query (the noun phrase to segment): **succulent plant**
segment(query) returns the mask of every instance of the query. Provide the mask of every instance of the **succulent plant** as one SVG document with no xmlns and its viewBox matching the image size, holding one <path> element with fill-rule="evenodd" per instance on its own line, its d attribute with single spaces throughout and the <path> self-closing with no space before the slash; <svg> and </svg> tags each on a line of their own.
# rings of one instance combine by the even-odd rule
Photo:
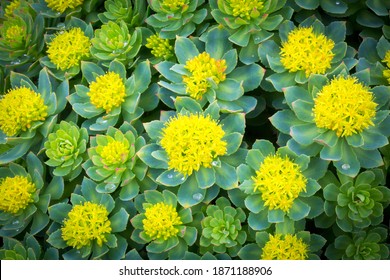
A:
<svg viewBox="0 0 390 280">
<path fill-rule="evenodd" d="M 109 64 L 107 73 L 101 67 L 94 63 L 90 62 L 82 62 L 81 69 L 85 80 L 89 83 L 89 87 L 78 83 L 75 87 L 76 92 L 69 96 L 69 102 L 76 113 L 86 119 L 81 126 L 88 128 L 89 133 L 96 133 L 100 131 L 106 131 L 109 127 L 118 124 L 121 114 L 126 121 L 131 122 L 138 119 L 144 112 L 143 108 L 139 105 L 141 94 L 146 95 L 148 90 L 152 90 L 153 86 L 149 87 L 151 76 L 150 66 L 148 61 L 143 61 L 136 66 L 131 76 L 127 78 L 126 68 L 120 61 L 114 60 Z"/>
<path fill-rule="evenodd" d="M 60 202 L 49 207 L 49 214 L 54 223 L 48 231 L 49 236 L 47 242 L 57 249 L 63 249 L 73 247 L 62 255 L 64 259 L 101 259 L 107 257 L 110 259 L 120 259 L 124 257 L 127 244 L 126 239 L 117 233 L 124 231 L 128 222 L 129 216 L 128 212 L 122 207 L 115 208 L 115 200 L 108 194 L 101 194 L 96 191 L 96 184 L 91 180 L 84 178 L 81 185 L 78 190 L 71 195 L 70 204 L 64 202 Z"/>
<path fill-rule="evenodd" d="M 119 128 L 109 127 L 105 135 L 97 135 L 91 138 L 91 146 L 88 150 L 89 159 L 83 165 L 86 172 L 89 177 L 96 182 L 100 182 L 97 186 L 97 191 L 103 193 L 112 193 L 121 185 L 121 190 L 119 195 L 120 199 L 128 201 L 138 195 L 141 186 L 148 184 L 148 180 L 144 180 L 147 172 L 147 166 L 135 155 L 146 143 L 142 136 L 138 136 L 136 130 L 130 124 L 126 123 Z"/>
<path fill-rule="evenodd" d="M 0 64 L 5 70 L 7 75 L 9 75 L 11 71 L 23 72 L 30 77 L 37 75 L 41 67 L 37 61 L 41 55 L 44 45 L 41 39 L 42 39 L 44 31 L 44 20 L 42 15 L 36 15 L 28 6 L 26 1 L 22 0 L 23 1 L 13 2 L 5 8 L 5 18 L 1 20 L 0 31 Z"/>
<path fill-rule="evenodd" d="M 48 166 L 54 167 L 53 174 L 55 176 L 61 176 L 71 181 L 77 177 L 81 173 L 82 169 L 81 165 L 84 160 L 86 153 L 86 148 L 88 141 L 88 134 L 85 128 L 80 128 L 73 123 L 69 123 L 62 120 L 60 124 L 55 126 L 52 133 L 48 135 L 48 139 L 44 144 L 46 156 L 50 159 L 45 162 Z"/>
<path fill-rule="evenodd" d="M 30 225 L 29 232 L 34 235 L 42 231 L 49 224 L 49 218 L 46 213 L 48 205 L 51 199 L 50 189 L 48 190 L 44 188 L 44 168 L 41 162 L 31 151 L 26 157 L 27 170 L 23 167 L 15 163 L 11 163 L 6 167 L 0 167 L 0 236 L 3 237 L 7 236 L 12 237 L 17 235 L 23 231 L 26 227 Z M 62 181 L 55 178 L 52 183 L 56 182 L 60 185 Z"/>
<path fill-rule="evenodd" d="M 286 0 L 278 0 L 274 1 L 266 0 L 265 1 L 259 0 L 252 1 L 246 0 L 242 1 L 236 0 L 210 0 L 211 14 L 216 21 L 230 32 L 229 40 L 242 48 L 240 52 L 240 60 L 247 65 L 258 61 L 257 47 L 259 43 L 263 42 L 271 38 L 274 34 L 272 31 L 276 30 L 283 21 L 291 18 L 293 10 L 286 5 Z"/>
<path fill-rule="evenodd" d="M 161 115 L 161 120 L 157 120 L 144 124 L 145 129 L 152 141 L 140 149 L 137 154 L 141 160 L 147 164 L 153 171 L 153 178 L 159 184 L 165 186 L 179 186 L 177 195 L 179 203 L 186 208 L 199 203 L 205 199 L 207 190 L 215 185 L 226 190 L 236 188 L 238 183 L 233 161 L 229 161 L 234 157 L 241 158 L 245 156 L 245 151 L 239 149 L 245 125 L 243 114 L 239 113 L 220 116 L 218 104 L 214 102 L 204 111 L 196 101 L 188 97 L 178 97 L 175 101 L 176 112 L 168 112 Z"/>
<path fill-rule="evenodd" d="M 336 69 L 340 64 L 345 64 L 349 70 L 358 62 L 352 57 L 356 52 L 351 48 L 348 49 L 346 41 L 344 42 L 346 35 L 346 22 L 334 21 L 326 26 L 317 19 L 313 18 L 308 18 L 296 27 L 292 21 L 284 21 L 279 28 L 280 46 L 277 40 L 268 40 L 260 44 L 258 49 L 258 53 L 262 63 L 268 68 L 272 70 L 267 75 L 266 80 L 269 84 L 262 86 L 268 90 L 281 92 L 283 88 L 294 85 L 307 83 L 311 74 L 325 74 L 330 73 Z"/>
<path fill-rule="evenodd" d="M 241 247 L 246 242 L 247 234 L 242 225 L 246 219 L 246 213 L 240 208 L 233 208 L 228 199 L 221 197 L 216 200 L 215 205 L 208 205 L 206 211 L 206 217 L 201 221 L 202 227 L 202 235 L 200 239 L 201 253 L 203 254 L 208 251 L 222 254 L 228 252 L 229 256 L 235 257 Z"/>
<path fill-rule="evenodd" d="M 329 77 L 315 74 L 309 77 L 308 88 L 297 86 L 288 87 L 283 90 L 289 108 L 279 111 L 270 118 L 271 123 L 281 132 L 280 137 L 290 136 L 287 142 L 287 146 L 296 153 L 311 156 L 315 156 L 319 154 L 322 159 L 332 161 L 339 172 L 352 177 L 356 176 L 361 168 L 374 168 L 384 164 L 378 148 L 385 146 L 388 142 L 388 138 L 390 134 L 389 125 L 390 118 L 387 104 L 390 96 L 390 89 L 383 86 L 368 88 L 369 77 L 367 72 L 359 72 L 354 75 L 348 75 L 345 68 L 336 76 Z M 338 94 L 334 94 L 335 90 Z"/>
<path fill-rule="evenodd" d="M 329 170 L 326 175 L 320 182 L 322 184 L 325 203 L 324 208 L 326 212 L 316 220 L 317 227 L 327 227 L 331 225 L 335 222 L 344 232 L 355 232 L 368 227 L 380 224 L 383 220 L 383 209 L 387 207 L 390 203 L 390 189 L 382 185 L 384 181 L 383 171 L 376 169 L 365 171 L 359 174 L 355 179 L 339 173 L 337 178 Z"/>
<path fill-rule="evenodd" d="M 59 256 L 58 250 L 51 247 L 44 252 L 43 251 L 40 244 L 37 240 L 33 235 L 27 233 L 24 237 L 22 242 L 16 239 L 9 237 L 4 237 L 3 242 L 4 243 L 0 251 L 0 260 L 37 260 L 41 259 L 48 260 L 58 260 Z"/>
<path fill-rule="evenodd" d="M 146 250 L 150 259 L 183 259 L 188 248 L 195 243 L 197 236 L 197 231 L 195 227 L 185 225 L 191 223 L 193 218 L 191 208 L 182 208 L 177 205 L 177 198 L 175 194 L 167 190 L 160 192 L 154 190 L 150 190 L 139 196 L 136 199 L 135 205 L 139 213 L 130 220 L 135 229 L 131 235 L 131 239 L 140 244 L 148 244 Z"/>
<path fill-rule="evenodd" d="M 388 260 L 389 254 L 389 247 L 384 243 L 388 236 L 388 230 L 382 227 L 374 227 L 376 228 L 371 228 L 366 231 L 359 231 L 355 233 L 343 234 L 337 237 L 333 243 L 329 245 L 325 253 L 325 254 L 329 259 L 358 260 Z"/>
<path fill-rule="evenodd" d="M 81 61 L 90 59 L 90 51 L 91 39 L 93 36 L 93 29 L 91 24 L 87 24 L 78 18 L 72 17 L 72 19 L 66 22 L 64 28 L 59 30 L 56 34 L 45 34 L 45 42 L 47 46 L 47 51 L 46 49 L 47 56 L 42 57 L 40 60 L 41 66 L 46 66 L 52 75 L 59 80 L 71 79 L 78 74 L 79 74 Z"/>
<path fill-rule="evenodd" d="M 358 53 L 359 61 L 356 67 L 356 71 L 369 71 L 370 75 L 370 85 L 390 85 L 390 43 L 383 35 L 379 40 L 369 37 L 365 38 L 359 47 Z"/>
<path fill-rule="evenodd" d="M 118 23 L 122 21 L 126 23 L 129 28 L 139 26 L 141 26 L 145 19 L 148 15 L 146 1 L 140 1 L 118 0 L 107 0 L 104 2 L 105 12 L 98 14 L 98 17 L 103 24 L 107 24 L 110 22 L 116 22 Z"/>
<path fill-rule="evenodd" d="M 0 154 L 0 164 L 5 164 L 20 158 L 28 152 L 30 148 L 37 144 L 51 132 L 56 122 L 58 114 L 66 107 L 66 100 L 69 90 L 68 80 L 59 84 L 52 82 L 46 68 L 39 72 L 38 87 L 25 75 L 14 72 L 10 75 L 11 88 L 3 97 L 0 101 L 0 147 L 4 148 L 4 152 Z"/>
<path fill-rule="evenodd" d="M 100 29 L 95 29 L 95 36 L 91 40 L 92 45 L 90 51 L 93 57 L 101 61 L 104 66 L 115 59 L 126 65 L 131 65 L 133 58 L 137 55 L 142 43 L 142 34 L 140 29 L 138 27 L 131 35 L 126 24 L 123 20 L 116 23 L 110 20 L 107 24 L 103 24 Z"/>
<path fill-rule="evenodd" d="M 159 96 L 164 103 L 173 109 L 173 99 L 179 96 L 189 96 L 199 102 L 203 107 L 206 102 L 211 103 L 216 100 L 222 112 L 243 112 L 248 113 L 255 109 L 257 100 L 251 96 L 244 96 L 244 93 L 255 89 L 259 86 L 264 74 L 264 69 L 258 65 L 254 64 L 237 67 L 237 51 L 232 48 L 232 44 L 228 40 L 228 31 L 215 27 L 210 30 L 204 38 L 204 47 L 200 48 L 195 42 L 188 38 L 178 37 L 175 43 L 175 54 L 179 63 L 164 61 L 154 66 L 169 82 L 163 80 L 158 83 L 162 88 L 160 89 Z"/>
<path fill-rule="evenodd" d="M 150 7 L 155 13 L 150 16 L 146 19 L 146 23 L 153 27 L 158 32 L 162 38 L 169 39 L 173 39 L 177 36 L 187 37 L 193 33 L 196 28 L 196 24 L 200 24 L 207 17 L 207 10 L 204 8 L 197 10 L 206 0 L 195 0 L 191 1 L 187 0 L 147 0 Z"/>
<path fill-rule="evenodd" d="M 240 189 L 247 194 L 245 201 L 245 206 L 250 212 L 248 218 L 248 224 L 254 230 L 263 230 L 268 228 L 274 223 L 286 223 L 290 221 L 299 221 L 306 218 L 313 218 L 319 215 L 323 212 L 323 201 L 321 197 L 315 195 L 321 187 L 316 181 L 325 174 L 328 163 L 315 158 L 311 159 L 304 154 L 298 155 L 293 152 L 286 147 L 281 147 L 276 152 L 272 143 L 266 140 L 257 140 L 249 151 L 246 157 L 246 164 L 242 164 L 237 168 L 237 172 L 240 184 Z"/>
<path fill-rule="evenodd" d="M 173 47 L 170 43 L 170 39 L 166 39 L 160 38 L 158 34 L 151 34 L 146 40 L 147 43 L 145 45 L 147 48 L 151 50 L 151 54 L 155 57 L 155 60 L 151 60 L 152 63 L 155 63 L 172 59 L 174 56 Z"/>
<path fill-rule="evenodd" d="M 284 234 L 280 233 L 271 234 L 263 231 L 261 232 L 256 232 L 256 238 L 255 236 L 256 243 L 251 243 L 244 246 L 238 253 L 239 257 L 244 260 L 257 260 L 261 259 L 266 260 L 318 260 L 319 258 L 318 253 L 325 244 L 326 240 L 322 236 L 305 231 L 301 231 L 294 234 L 288 233 Z"/>
</svg>

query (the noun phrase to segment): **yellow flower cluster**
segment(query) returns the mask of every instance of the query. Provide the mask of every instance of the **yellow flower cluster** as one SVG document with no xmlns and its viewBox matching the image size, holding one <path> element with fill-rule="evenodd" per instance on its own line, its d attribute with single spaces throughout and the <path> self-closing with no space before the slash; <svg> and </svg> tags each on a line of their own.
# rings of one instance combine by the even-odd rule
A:
<svg viewBox="0 0 390 280">
<path fill-rule="evenodd" d="M 284 235 L 278 234 L 273 235 L 269 234 L 269 241 L 265 245 L 262 251 L 261 259 L 266 260 L 303 260 L 307 259 L 308 255 L 308 245 L 295 235 L 288 234 Z"/>
<path fill-rule="evenodd" d="M 48 114 L 47 111 L 47 107 L 44 103 L 43 99 L 40 95 L 29 88 L 25 87 L 21 87 L 12 89 L 0 99 L 0 129 L 8 136 L 15 136 L 22 131 L 25 131 L 30 128 L 33 122 L 38 121 L 44 121 Z"/>
<path fill-rule="evenodd" d="M 98 77 L 89 86 L 90 90 L 88 94 L 91 102 L 95 107 L 105 109 L 107 114 L 113 109 L 121 105 L 124 101 L 126 96 L 124 83 L 121 77 L 117 73 L 113 72 L 107 72 L 106 74 Z"/>
<path fill-rule="evenodd" d="M 305 178 L 300 169 L 299 165 L 293 162 L 287 157 L 283 158 L 279 155 L 269 155 L 264 160 L 260 167 L 256 172 L 256 176 L 251 177 L 254 182 L 254 192 L 258 191 L 261 192 L 262 200 L 264 201 L 264 205 L 269 207 L 269 209 L 280 209 L 285 212 L 289 212 L 293 204 L 294 200 L 298 197 L 301 192 L 306 190 L 307 179 Z"/>
<path fill-rule="evenodd" d="M 210 81 L 211 80 L 217 85 L 222 81 L 226 79 L 225 69 L 227 68 L 225 59 L 217 60 L 211 57 L 207 52 L 204 52 L 186 62 L 185 68 L 191 72 L 191 76 L 183 76 L 183 81 L 186 86 L 186 92 L 193 98 L 198 100 L 202 99 L 202 97 L 206 92 L 212 85 Z"/>
<path fill-rule="evenodd" d="M 383 75 L 387 80 L 390 85 L 390 50 L 388 50 L 385 55 L 383 62 L 387 64 L 386 65 L 387 69 L 383 70 Z"/>
<path fill-rule="evenodd" d="M 324 74 L 331 66 L 331 62 L 334 56 L 333 50 L 335 43 L 322 34 L 315 34 L 312 27 L 301 27 L 293 30 L 288 34 L 287 42 L 282 42 L 282 47 L 280 52 L 281 62 L 285 68 L 291 72 L 295 72 L 301 70 L 305 71 L 306 77 L 310 76 L 310 74 Z"/>
<path fill-rule="evenodd" d="M 373 118 L 375 117 L 377 104 L 373 101 L 374 97 L 367 87 L 357 81 L 357 79 L 349 76 L 347 77 L 339 76 L 331 81 L 329 85 L 325 85 L 314 100 L 314 106 L 313 110 L 314 118 L 317 127 L 329 129 L 335 131 L 338 137 L 349 136 L 359 133 L 368 127 L 373 125 Z"/>
<path fill-rule="evenodd" d="M 259 10 L 260 11 L 264 6 L 264 1 L 258 0 L 228 0 L 226 1 L 232 9 L 232 15 L 236 17 L 240 17 L 247 20 L 250 20 L 251 18 L 260 16 Z"/>
<path fill-rule="evenodd" d="M 194 171 L 198 171 L 201 166 L 209 168 L 213 160 L 219 156 L 226 154 L 226 149 L 227 143 L 222 139 L 225 133 L 221 126 L 209 116 L 194 114 L 190 115 L 179 115 L 169 120 L 163 129 L 160 144 L 167 153 L 169 160 L 168 164 L 170 169 L 174 169 L 184 175 L 191 175 Z"/>
<path fill-rule="evenodd" d="M 173 236 L 176 236 L 179 231 L 177 227 L 182 224 L 182 222 L 175 208 L 171 205 L 161 202 L 148 207 L 145 211 L 145 219 L 142 221 L 145 234 L 149 236 L 152 239 L 159 239 L 161 238 L 165 240 Z"/>
<path fill-rule="evenodd" d="M 111 224 L 108 218 L 108 212 L 104 206 L 90 202 L 86 202 L 83 204 L 74 206 L 68 214 L 68 218 L 64 220 L 63 226 L 61 230 L 63 239 L 67 244 L 69 246 L 79 249 L 86 246 L 90 246 L 92 241 L 95 240 L 100 247 L 105 242 L 107 242 L 107 234 L 111 233 Z"/>
<path fill-rule="evenodd" d="M 13 16 L 14 12 L 21 6 L 21 1 L 19 0 L 15 0 L 13 1 L 7 5 L 4 11 L 5 11 L 5 15 L 6 17 L 10 17 Z"/>
<path fill-rule="evenodd" d="M 162 58 L 166 60 L 173 56 L 173 46 L 171 46 L 168 39 L 165 39 L 161 38 L 157 35 L 153 35 L 146 39 L 147 43 L 145 46 L 150 49 L 151 49 L 151 53 L 157 58 Z"/>
<path fill-rule="evenodd" d="M 96 150 L 99 155 L 101 156 L 103 164 L 110 166 L 116 165 L 124 163 L 128 160 L 129 154 L 129 147 L 125 143 L 111 139 L 111 143 L 110 141 L 106 146 L 97 146 Z M 109 139 L 111 138 L 108 135 Z"/>
<path fill-rule="evenodd" d="M 20 175 L 13 177 L 7 177 L 0 180 L 0 210 L 9 213 L 13 214 L 17 214 L 20 210 L 24 210 L 28 205 L 30 203 L 34 201 L 32 196 L 36 190 L 36 186 L 26 177 Z"/>
<path fill-rule="evenodd" d="M 2 29 L 4 28 L 6 30 L 2 30 L 3 37 L 4 40 L 7 45 L 13 48 L 22 47 L 26 38 L 26 28 L 22 25 L 21 25 L 16 22 L 13 25 L 10 21 L 10 24 L 2 25 Z"/>
<path fill-rule="evenodd" d="M 175 12 L 182 8 L 184 6 L 188 4 L 189 0 L 159 0 L 161 7 L 168 11 L 173 12 Z"/>
<path fill-rule="evenodd" d="M 48 45 L 47 53 L 49 58 L 52 63 L 56 65 L 57 69 L 61 69 L 63 71 L 67 70 L 72 67 L 79 65 L 81 60 L 89 57 L 90 55 L 89 49 L 90 45 L 90 40 L 84 33 L 80 28 L 76 27 L 71 29 L 67 31 L 58 33 Z"/>
<path fill-rule="evenodd" d="M 82 5 L 84 0 L 45 0 L 46 4 L 47 2 L 48 7 L 57 12 L 63 13 L 67 8 L 73 9 L 81 5 Z"/>
</svg>

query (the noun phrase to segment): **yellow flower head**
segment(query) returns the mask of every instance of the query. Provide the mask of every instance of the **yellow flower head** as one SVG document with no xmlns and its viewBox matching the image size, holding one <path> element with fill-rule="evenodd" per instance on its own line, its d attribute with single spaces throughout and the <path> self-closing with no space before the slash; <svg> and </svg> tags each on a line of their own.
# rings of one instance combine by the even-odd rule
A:
<svg viewBox="0 0 390 280">
<path fill-rule="evenodd" d="M 280 209 L 285 212 L 289 212 L 289 211 L 293 204 L 294 200 L 298 197 L 301 192 L 306 190 L 307 179 L 305 178 L 300 169 L 299 165 L 293 162 L 287 157 L 283 158 L 279 154 L 275 155 L 270 155 L 266 157 L 260 167 L 256 172 L 256 176 L 251 177 L 254 182 L 254 191 L 260 191 L 264 205 L 269 207 L 269 209 Z"/>
<path fill-rule="evenodd" d="M 282 47 L 280 52 L 281 62 L 285 68 L 291 72 L 295 72 L 301 70 L 305 71 L 306 77 L 310 76 L 310 74 L 324 74 L 331 66 L 331 62 L 335 54 L 332 51 L 335 45 L 333 41 L 322 34 L 315 34 L 312 27 L 301 27 L 293 30 L 288 34 L 287 41 L 282 43 Z"/>
<path fill-rule="evenodd" d="M 226 2 L 228 3 L 232 10 L 232 15 L 236 17 L 240 17 L 247 20 L 258 17 L 260 15 L 259 11 L 264 7 L 264 1 L 256 0 L 227 0 Z"/>
<path fill-rule="evenodd" d="M 111 166 L 125 163 L 128 159 L 130 151 L 129 152 L 129 147 L 128 143 L 121 142 L 113 139 L 109 136 L 109 143 L 105 146 L 97 146 L 96 151 L 101 157 L 102 158 L 102 162 L 104 165 Z"/>
<path fill-rule="evenodd" d="M 383 70 L 383 75 L 387 80 L 390 85 L 390 50 L 388 50 L 385 55 L 385 57 L 383 61 L 383 62 L 387 64 L 386 65 L 387 69 Z"/>
<path fill-rule="evenodd" d="M 63 13 L 67 8 L 74 9 L 82 4 L 84 0 L 45 0 L 46 4 L 47 2 L 48 7 L 57 12 Z"/>
<path fill-rule="evenodd" d="M 173 12 L 175 12 L 183 8 L 183 6 L 188 5 L 189 0 L 159 0 L 161 7 L 168 11 Z"/>
<path fill-rule="evenodd" d="M 34 200 L 32 196 L 36 191 L 36 187 L 27 177 L 21 176 L 17 176 L 13 177 L 7 177 L 0 180 L 0 210 L 6 212 L 13 214 L 17 213 L 21 210 L 23 210 L 27 207 L 29 203 L 33 202 Z"/>
<path fill-rule="evenodd" d="M 64 71 L 74 66 L 78 66 L 81 60 L 89 57 L 90 55 L 89 49 L 90 45 L 90 40 L 84 33 L 80 28 L 76 27 L 71 29 L 67 31 L 58 33 L 52 41 L 48 45 L 47 53 L 49 58 L 52 63 L 56 65 L 57 69 Z"/>
<path fill-rule="evenodd" d="M 170 119 L 163 129 L 160 144 L 167 153 L 169 160 L 168 164 L 170 169 L 174 169 L 184 175 L 191 175 L 194 171 L 198 171 L 202 167 L 210 168 L 213 160 L 219 156 L 226 154 L 226 149 L 227 143 L 222 139 L 225 133 L 219 124 L 209 116 L 194 114 L 190 115 L 180 115 Z"/>
<path fill-rule="evenodd" d="M 159 35 L 153 35 L 146 39 L 147 43 L 145 46 L 150 49 L 151 49 L 151 53 L 157 58 L 162 58 L 166 60 L 173 56 L 173 46 L 170 45 L 168 39 L 163 39 L 159 37 L 157 36 Z"/>
<path fill-rule="evenodd" d="M 313 110 L 314 118 L 317 127 L 329 129 L 335 131 L 338 137 L 349 136 L 359 133 L 368 127 L 373 125 L 373 118 L 375 117 L 377 104 L 373 101 L 374 97 L 367 87 L 360 83 L 359 83 L 357 79 L 352 77 L 343 77 L 341 76 L 334 79 L 327 85 L 325 85 L 314 100 L 314 106 Z"/>
<path fill-rule="evenodd" d="M 107 242 L 107 234 L 111 233 L 111 224 L 108 218 L 108 211 L 104 206 L 90 202 L 86 202 L 83 204 L 74 206 L 68 214 L 68 218 L 65 219 L 62 229 L 62 237 L 69 247 L 71 246 L 77 249 L 91 245 L 92 240 L 96 240 L 98 245 L 102 246 L 103 242 Z"/>
<path fill-rule="evenodd" d="M 198 100 L 202 99 L 203 94 L 209 89 L 212 85 L 209 80 L 212 79 L 216 85 L 225 80 L 226 76 L 225 71 L 227 67 L 225 59 L 218 60 L 211 58 L 209 54 L 204 52 L 186 62 L 185 68 L 191 72 L 191 76 L 183 76 L 183 81 L 186 86 L 186 92 L 193 98 Z"/>
<path fill-rule="evenodd" d="M 23 25 L 13 24 L 15 25 L 11 25 L 7 26 L 3 33 L 4 33 L 4 39 L 7 45 L 11 47 L 18 47 L 22 46 L 25 40 L 26 36 L 26 29 Z"/>
<path fill-rule="evenodd" d="M 14 13 L 21 5 L 21 1 L 19 0 L 15 0 L 10 3 L 10 4 L 6 6 L 5 11 L 5 16 L 8 17 L 12 17 Z"/>
<path fill-rule="evenodd" d="M 120 75 L 114 72 L 107 72 L 106 74 L 98 77 L 90 85 L 90 90 L 88 94 L 91 102 L 95 107 L 105 109 L 107 114 L 114 108 L 119 107 L 124 101 L 126 96 L 124 83 Z"/>
<path fill-rule="evenodd" d="M 44 104 L 44 100 L 40 95 L 29 88 L 25 87 L 21 87 L 12 89 L 0 99 L 0 129 L 8 136 L 15 136 L 22 131 L 25 131 L 30 128 L 33 122 L 38 121 L 44 121 L 48 114 L 48 107 Z"/>
<path fill-rule="evenodd" d="M 180 230 L 176 227 L 182 224 L 182 222 L 175 208 L 171 205 L 166 204 L 162 202 L 160 202 L 149 207 L 145 211 L 145 219 L 142 221 L 145 234 L 149 236 L 152 239 L 157 239 L 162 238 L 165 240 L 173 236 L 176 236 L 179 231 Z"/>
<path fill-rule="evenodd" d="M 301 239 L 294 235 L 288 234 L 284 235 L 278 234 L 273 235 L 269 234 L 269 241 L 265 245 L 262 251 L 261 259 L 266 260 L 303 260 L 307 259 L 308 255 L 309 246 Z"/>
</svg>

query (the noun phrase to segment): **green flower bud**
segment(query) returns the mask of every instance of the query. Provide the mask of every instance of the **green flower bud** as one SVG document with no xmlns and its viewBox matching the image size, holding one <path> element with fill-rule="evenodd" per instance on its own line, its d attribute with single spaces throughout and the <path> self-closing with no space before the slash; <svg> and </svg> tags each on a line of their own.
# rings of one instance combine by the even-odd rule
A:
<svg viewBox="0 0 390 280">
<path fill-rule="evenodd" d="M 44 163 L 55 168 L 52 173 L 56 176 L 66 177 L 67 179 L 71 180 L 77 177 L 82 171 L 81 163 L 83 162 L 83 157 L 86 153 L 86 147 L 88 140 L 88 134 L 86 129 L 84 128 L 79 129 L 77 125 L 63 121 L 55 128 L 54 132 L 48 135 L 48 139 L 44 145 L 46 149 L 46 155 L 48 156 L 49 160 Z"/>
<path fill-rule="evenodd" d="M 243 229 L 241 224 L 245 221 L 246 217 L 244 211 L 240 208 L 233 208 L 226 198 L 221 197 L 216 201 L 216 205 L 209 205 L 206 210 L 207 215 L 201 222 L 203 230 L 200 241 L 200 245 L 204 251 L 213 251 L 217 253 L 225 253 L 228 249 L 230 257 L 236 256 L 242 244 L 246 241 L 247 235 Z"/>
</svg>

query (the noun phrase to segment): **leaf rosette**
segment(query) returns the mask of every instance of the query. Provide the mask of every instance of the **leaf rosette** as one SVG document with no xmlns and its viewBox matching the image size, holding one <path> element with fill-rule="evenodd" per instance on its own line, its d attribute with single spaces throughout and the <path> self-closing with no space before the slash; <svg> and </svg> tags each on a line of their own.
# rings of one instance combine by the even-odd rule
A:
<svg viewBox="0 0 390 280">
<path fill-rule="evenodd" d="M 248 65 L 237 67 L 237 51 L 227 39 L 228 33 L 226 30 L 215 27 L 210 30 L 202 39 L 204 43 L 179 36 L 176 40 L 174 48 L 178 63 L 164 61 L 154 66 L 167 81 L 162 80 L 158 83 L 161 87 L 159 94 L 160 99 L 170 108 L 174 108 L 173 100 L 179 96 L 189 96 L 197 101 L 203 106 L 207 103 L 211 103 L 216 101 L 222 112 L 243 112 L 247 113 L 253 111 L 258 101 L 252 96 L 244 96 L 244 93 L 256 89 L 259 85 L 264 75 L 265 70 L 257 64 Z"/>
<path fill-rule="evenodd" d="M 125 255 L 127 244 L 126 239 L 119 234 L 125 230 L 128 223 L 129 216 L 128 211 L 125 207 L 115 207 L 118 203 L 108 194 L 101 194 L 96 191 L 96 183 L 87 178 L 84 178 L 81 185 L 76 187 L 70 198 L 70 204 L 65 201 L 50 206 L 48 210 L 50 218 L 53 222 L 48 231 L 48 237 L 47 242 L 55 248 L 65 251 L 62 256 L 65 260 L 86 259 L 122 259 Z"/>
<path fill-rule="evenodd" d="M 336 76 L 328 77 L 321 75 L 312 75 L 309 79 L 307 88 L 299 86 L 293 86 L 283 89 L 288 108 L 277 112 L 270 119 L 271 123 L 280 131 L 279 140 L 286 144 L 291 150 L 298 154 L 305 154 L 309 156 L 319 155 L 324 160 L 332 161 L 339 172 L 352 177 L 356 176 L 361 168 L 373 168 L 383 165 L 383 160 L 378 149 L 388 144 L 388 138 L 390 134 L 389 125 L 390 119 L 387 105 L 389 101 L 390 89 L 384 86 L 368 87 L 370 77 L 361 72 L 352 75 L 348 75 L 345 68 Z M 331 94 L 337 89 L 338 95 Z"/>
<path fill-rule="evenodd" d="M 151 139 L 150 143 L 141 148 L 136 155 L 151 168 L 150 175 L 160 185 L 168 187 L 178 187 L 177 194 L 179 203 L 186 208 L 199 203 L 205 199 L 209 188 L 211 193 L 215 193 L 215 188 L 230 189 L 237 188 L 238 183 L 234 165 L 235 166 L 239 160 L 245 158 L 245 150 L 240 148 L 245 126 L 244 113 L 234 113 L 226 115 L 220 115 L 219 107 L 215 101 L 204 111 L 196 101 L 188 97 L 178 97 L 175 102 L 176 112 L 163 112 L 160 119 L 144 124 L 147 134 Z"/>
<path fill-rule="evenodd" d="M 139 214 L 138 214 L 131 219 L 131 223 L 135 229 L 131 235 L 131 239 L 139 244 L 146 244 L 146 250 L 150 259 L 183 259 L 189 247 L 193 245 L 197 238 L 197 228 L 188 225 L 193 221 L 191 208 L 183 208 L 177 204 L 177 198 L 175 194 L 167 190 L 161 192 L 153 190 L 143 192 L 145 193 L 137 197 L 135 201 L 135 205 Z"/>
<path fill-rule="evenodd" d="M 91 62 L 82 62 L 81 67 L 83 76 L 90 86 L 88 87 L 82 84 L 75 85 L 76 92 L 69 96 L 69 102 L 77 114 L 86 119 L 81 126 L 88 128 L 89 133 L 94 134 L 105 131 L 111 126 L 117 125 L 121 116 L 128 122 L 133 122 L 142 116 L 148 105 L 140 105 L 141 94 L 147 98 L 152 94 L 155 89 L 155 85 L 149 86 L 151 79 L 151 73 L 148 61 L 141 62 L 135 68 L 131 76 L 127 79 L 127 74 L 125 66 L 117 60 L 113 60 L 109 65 L 107 73 L 102 68 L 96 64 Z"/>
<path fill-rule="evenodd" d="M 246 164 L 242 164 L 237 168 L 237 172 L 240 184 L 239 186 L 242 191 L 247 194 L 244 201 L 246 208 L 250 211 L 248 217 L 248 224 L 254 230 L 263 230 L 268 228 L 273 224 L 283 223 L 293 221 L 297 222 L 307 218 L 311 219 L 320 215 L 323 211 L 323 199 L 319 196 L 314 195 L 322 188 L 316 181 L 325 174 L 328 163 L 317 158 L 311 158 L 303 154 L 297 155 L 286 147 L 281 147 L 276 151 L 272 143 L 266 140 L 257 140 L 249 151 L 246 157 Z"/>
</svg>

